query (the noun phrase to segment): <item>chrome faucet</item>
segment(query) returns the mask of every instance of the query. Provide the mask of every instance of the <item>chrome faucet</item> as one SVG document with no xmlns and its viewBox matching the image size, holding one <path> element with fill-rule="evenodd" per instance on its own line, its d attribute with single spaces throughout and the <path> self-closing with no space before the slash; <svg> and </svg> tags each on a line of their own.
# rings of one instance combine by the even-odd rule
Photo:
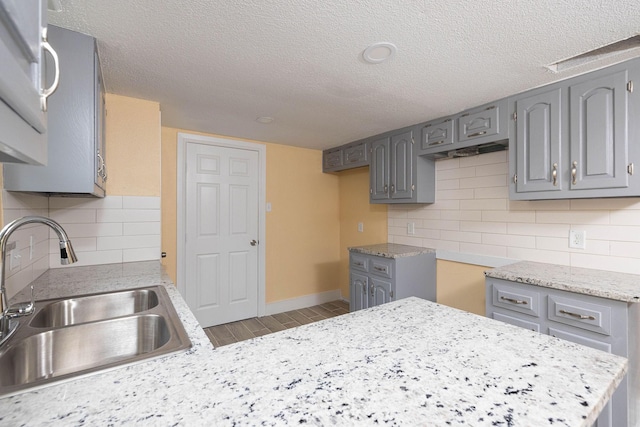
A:
<svg viewBox="0 0 640 427">
<path fill-rule="evenodd" d="M 0 346 L 4 343 L 16 329 L 18 325 L 16 318 L 26 316 L 33 314 L 35 307 L 34 293 L 33 284 L 31 284 L 31 299 L 29 303 L 23 303 L 11 308 L 8 304 L 8 299 L 6 294 L 5 279 L 5 267 L 6 249 L 9 237 L 15 230 L 26 224 L 37 223 L 47 225 L 55 231 L 60 241 L 60 248 L 61 264 L 65 265 L 75 263 L 77 259 L 76 255 L 65 231 L 58 223 L 48 218 L 40 216 L 26 216 L 15 220 L 6 225 L 0 232 L 0 305 L 1 309 L 0 326 Z"/>
</svg>

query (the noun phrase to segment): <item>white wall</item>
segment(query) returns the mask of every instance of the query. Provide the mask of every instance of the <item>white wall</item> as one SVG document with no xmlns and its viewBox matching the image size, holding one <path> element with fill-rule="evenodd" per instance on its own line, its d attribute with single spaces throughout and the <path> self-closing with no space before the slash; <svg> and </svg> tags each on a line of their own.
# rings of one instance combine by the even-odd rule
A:
<svg viewBox="0 0 640 427">
<path fill-rule="evenodd" d="M 90 198 L 81 198 L 47 197 L 3 191 L 2 205 L 5 225 L 13 220 L 26 215 L 41 215 L 50 217 L 60 223 L 69 236 L 79 259 L 75 266 L 154 260 L 160 260 L 160 197 L 116 196 L 108 196 L 102 199 Z M 19 260 L 20 266 L 12 270 L 9 267 L 10 259 L 6 259 L 7 291 L 10 298 L 49 268 L 61 268 L 57 235 L 46 226 L 30 225 L 21 228 L 14 232 L 9 241 L 16 241 L 20 256 Z M 30 253 L 29 244 L 32 235 L 34 242 L 34 250 Z"/>
<path fill-rule="evenodd" d="M 389 242 L 408 244 L 467 254 L 475 254 L 640 274 L 640 198 L 587 199 L 548 201 L 508 201 L 508 176 L 507 151 L 471 157 L 436 161 L 436 203 L 429 205 L 389 205 Z M 586 230 L 586 249 L 569 249 L 568 244 L 569 229 Z M 416 234 L 411 236 L 407 234 L 407 222 L 415 222 Z"/>
</svg>

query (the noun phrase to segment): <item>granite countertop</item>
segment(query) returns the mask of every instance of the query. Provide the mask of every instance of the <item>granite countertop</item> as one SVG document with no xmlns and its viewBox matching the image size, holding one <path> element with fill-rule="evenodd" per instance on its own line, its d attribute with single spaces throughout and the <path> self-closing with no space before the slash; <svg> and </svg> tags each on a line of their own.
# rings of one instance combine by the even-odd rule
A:
<svg viewBox="0 0 640 427">
<path fill-rule="evenodd" d="M 352 252 L 389 258 L 409 257 L 426 253 L 436 253 L 435 249 L 411 246 L 407 245 L 388 243 L 379 244 L 354 247 L 349 247 L 348 250 Z"/>
<path fill-rule="evenodd" d="M 223 347 L 214 349 L 188 308 L 157 262 L 52 270 L 38 280 L 38 295 L 42 298 L 68 294 L 164 284 L 194 345 L 189 351 L 0 399 L 0 425 L 200 425 L 279 425 L 294 424 L 330 425 L 377 424 L 400 425 L 535 425 L 590 426 L 627 371 L 627 361 L 623 358 L 416 298 L 405 299 Z"/>
<path fill-rule="evenodd" d="M 638 275 L 601 270 L 572 267 L 527 261 L 524 261 L 485 271 L 486 277 L 500 279 L 573 292 L 627 302 L 640 302 L 640 276 Z"/>
</svg>

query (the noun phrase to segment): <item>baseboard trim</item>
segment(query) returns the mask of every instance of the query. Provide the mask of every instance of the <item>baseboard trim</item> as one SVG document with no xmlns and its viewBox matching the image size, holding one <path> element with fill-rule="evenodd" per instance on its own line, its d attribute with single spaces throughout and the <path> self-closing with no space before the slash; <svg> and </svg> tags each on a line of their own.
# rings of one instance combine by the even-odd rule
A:
<svg viewBox="0 0 640 427">
<path fill-rule="evenodd" d="M 271 303 L 267 303 L 265 307 L 265 315 L 271 315 L 293 310 L 300 309 L 333 301 L 339 300 L 343 300 L 340 290 L 333 290 L 320 293 L 307 295 L 300 297 L 278 301 Z"/>
</svg>

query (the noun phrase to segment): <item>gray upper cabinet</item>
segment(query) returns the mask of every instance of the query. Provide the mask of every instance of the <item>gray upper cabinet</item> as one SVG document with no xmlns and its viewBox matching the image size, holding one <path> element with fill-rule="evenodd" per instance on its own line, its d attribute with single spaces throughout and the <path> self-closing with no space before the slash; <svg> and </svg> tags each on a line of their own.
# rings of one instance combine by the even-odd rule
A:
<svg viewBox="0 0 640 427">
<path fill-rule="evenodd" d="M 105 109 L 104 104 L 104 91 L 95 38 L 61 28 L 49 26 L 49 41 L 58 52 L 61 72 L 60 87 L 50 98 L 48 113 L 49 117 L 48 134 L 49 144 L 48 163 L 46 167 L 40 167 L 24 165 L 6 165 L 4 169 L 4 184 L 6 190 L 42 193 L 54 195 L 94 196 L 101 197 L 105 196 L 105 181 L 107 176 L 105 163 L 104 132 Z"/>
<path fill-rule="evenodd" d="M 417 156 L 414 150 L 415 143 L 414 134 L 421 128 L 413 127 L 385 134 L 371 142 L 370 177 L 370 203 L 433 203 L 435 199 L 435 168 L 433 160 Z"/>
<path fill-rule="evenodd" d="M 570 114 L 571 189 L 627 188 L 629 184 L 627 171 L 628 159 L 627 147 L 628 143 L 628 94 L 627 85 L 629 81 L 628 70 L 625 69 L 583 82 L 569 86 Z"/>
<path fill-rule="evenodd" d="M 450 147 L 454 142 L 454 125 L 455 121 L 451 118 L 443 119 L 439 119 L 426 124 L 422 128 L 422 136 L 420 144 L 417 151 L 417 155 L 422 155 L 442 151 L 443 147 Z"/>
<path fill-rule="evenodd" d="M 517 170 L 519 171 L 516 184 L 518 192 L 537 191 L 559 191 L 562 187 L 562 176 L 559 172 L 561 156 L 561 143 L 562 139 L 561 126 L 562 114 L 561 109 L 562 103 L 562 92 L 559 88 L 538 93 L 528 94 L 514 99 L 514 107 L 517 114 L 514 137 L 518 142 Z"/>
<path fill-rule="evenodd" d="M 508 114 L 508 99 L 502 99 L 492 103 L 473 108 L 452 116 L 435 120 L 422 125 L 421 129 L 422 135 L 421 141 L 417 151 L 418 155 L 436 159 L 462 156 L 473 154 L 478 154 L 495 150 L 491 148 L 481 149 L 477 147 L 487 144 L 505 146 L 509 137 Z"/>
<path fill-rule="evenodd" d="M 0 0 L 0 75 L 0 162 L 35 164 L 45 164 L 47 160 L 47 125 L 46 96 L 54 90 L 55 86 L 45 87 L 42 81 L 44 56 L 43 48 L 52 51 L 44 39 L 46 32 L 46 2 L 42 0 Z"/>
<path fill-rule="evenodd" d="M 640 115 L 640 101 L 637 94 L 633 92 L 633 80 L 637 81 L 640 74 L 640 61 L 634 60 L 510 97 L 509 105 L 513 115 L 510 145 L 510 174 L 512 178 L 509 188 L 510 199 L 517 200 L 555 199 L 639 196 L 640 192 L 640 180 L 633 174 L 634 164 L 640 157 L 640 144 L 629 142 L 640 140 L 640 125 L 629 119 Z"/>
<path fill-rule="evenodd" d="M 466 112 L 460 115 L 457 120 L 457 136 L 460 143 L 471 141 L 475 143 L 488 142 L 495 140 L 496 138 L 500 139 L 501 131 L 505 135 L 502 139 L 506 138 L 506 123 L 502 123 L 501 116 L 503 116 L 506 106 L 505 102 L 496 103 Z"/>
<path fill-rule="evenodd" d="M 347 144 L 340 147 L 330 149 L 323 151 L 323 172 L 334 172 L 361 167 L 369 165 L 369 151 L 367 141 L 358 141 L 356 142 Z"/>
</svg>

